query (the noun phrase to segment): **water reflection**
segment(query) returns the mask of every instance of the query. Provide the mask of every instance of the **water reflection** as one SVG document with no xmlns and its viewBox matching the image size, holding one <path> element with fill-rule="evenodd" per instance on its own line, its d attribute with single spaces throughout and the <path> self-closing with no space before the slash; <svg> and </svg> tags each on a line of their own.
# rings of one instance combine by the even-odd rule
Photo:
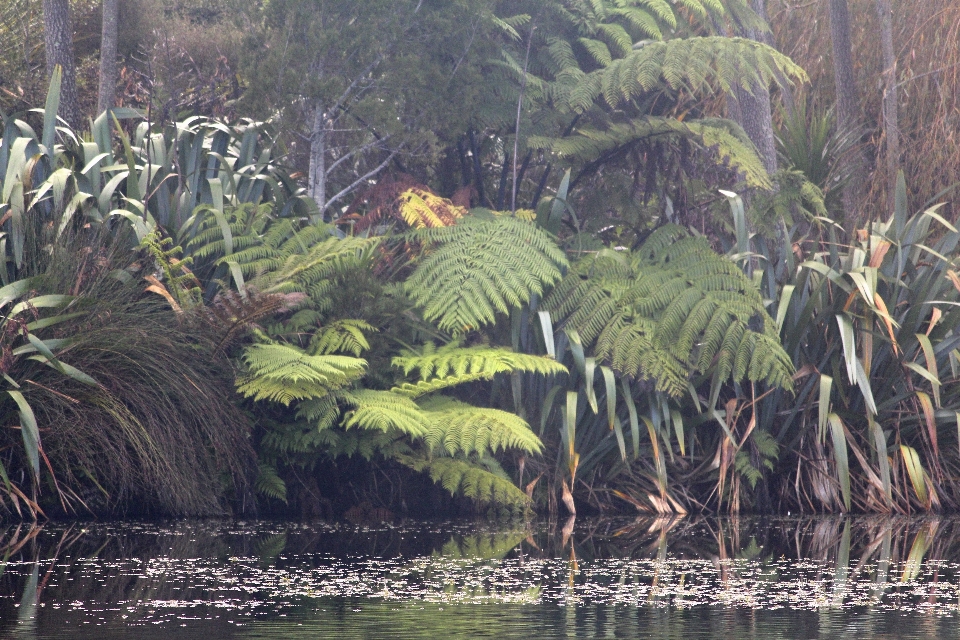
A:
<svg viewBox="0 0 960 640">
<path fill-rule="evenodd" d="M 0 527 L 0 637 L 40 638 L 185 637 L 475 637 L 494 633 L 501 637 L 611 637 L 649 635 L 666 638 L 761 637 L 841 637 L 854 632 L 869 637 L 937 637 L 960 634 L 960 520 L 931 518 L 719 519 L 678 517 L 645 519 L 576 521 L 548 524 L 403 523 L 372 526 L 289 523 L 198 522 Z"/>
</svg>

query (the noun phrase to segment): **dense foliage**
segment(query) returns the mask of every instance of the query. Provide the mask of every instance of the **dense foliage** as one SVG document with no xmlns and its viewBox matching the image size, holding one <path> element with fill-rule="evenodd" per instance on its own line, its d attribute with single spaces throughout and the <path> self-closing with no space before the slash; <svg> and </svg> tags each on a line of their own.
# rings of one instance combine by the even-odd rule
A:
<svg viewBox="0 0 960 640">
<path fill-rule="evenodd" d="M 0 503 L 17 517 L 116 512 L 183 514 L 268 511 L 334 516 L 354 507 L 378 512 L 475 508 L 512 511 L 626 508 L 660 512 L 761 509 L 904 511 L 960 507 L 957 376 L 960 370 L 958 232 L 945 206 L 912 207 L 906 176 L 895 187 L 863 189 L 867 136 L 839 128 L 819 100 L 803 69 L 776 48 L 763 19 L 744 0 L 608 0 L 268 2 L 221 0 L 154 4 L 127 0 L 119 17 L 129 27 L 162 20 L 169 28 L 119 45 L 121 68 L 115 109 L 92 114 L 92 48 L 78 47 L 80 104 L 92 119 L 77 131 L 57 121 L 62 75 L 52 73 L 43 100 L 29 38 L 23 52 L 0 48 L 0 70 L 23 81 L 5 98 L 0 147 L 0 427 Z M 769 86 L 785 100 L 777 121 L 780 171 L 773 172 L 747 131 L 739 95 Z M 0 33 L 11 33 L 14 8 L 38 31 L 33 1 L 19 0 L 0 12 Z M 98 20 L 92 5 L 73 3 L 79 30 Z M 927 175 L 918 189 L 943 180 Z"/>
</svg>

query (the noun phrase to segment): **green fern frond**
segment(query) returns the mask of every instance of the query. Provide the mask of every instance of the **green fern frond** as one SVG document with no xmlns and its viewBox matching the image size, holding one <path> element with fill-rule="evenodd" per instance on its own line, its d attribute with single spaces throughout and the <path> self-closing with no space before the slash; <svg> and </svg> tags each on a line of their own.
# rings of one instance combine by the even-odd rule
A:
<svg viewBox="0 0 960 640">
<path fill-rule="evenodd" d="M 345 432 L 341 431 L 331 432 L 335 437 L 331 439 L 325 448 L 325 453 L 332 458 L 343 456 L 348 458 L 358 455 L 369 461 L 377 456 L 390 459 L 394 459 L 411 454 L 411 449 L 406 438 L 394 431 L 386 432 L 374 430 L 351 429 Z"/>
<path fill-rule="evenodd" d="M 685 89 L 695 93 L 712 91 L 712 83 L 727 93 L 735 86 L 744 82 L 766 84 L 780 81 L 783 76 L 805 82 L 807 77 L 804 71 L 788 57 L 773 48 L 753 40 L 718 36 L 701 37 L 681 38 L 649 43 L 624 58 L 613 63 L 626 65 L 642 74 L 641 84 L 647 92 L 662 82 L 675 89 Z M 691 63 L 695 64 L 693 75 L 686 73 Z M 607 73 L 609 68 L 596 72 Z"/>
<path fill-rule="evenodd" d="M 323 431 L 331 428 L 337 424 L 341 414 L 338 394 L 332 393 L 322 397 L 306 399 L 298 404 L 297 411 L 297 417 L 311 425 L 314 430 Z"/>
<path fill-rule="evenodd" d="M 406 376 L 415 371 L 420 380 L 430 382 L 436 379 L 443 379 L 450 376 L 465 377 L 479 376 L 483 379 L 492 379 L 495 375 L 503 373 L 521 372 L 534 373 L 542 375 L 555 375 L 568 372 L 564 366 L 552 358 L 545 356 L 517 353 L 505 348 L 494 348 L 481 346 L 471 347 L 461 347 L 455 343 L 439 348 L 428 345 L 421 354 L 414 354 L 393 358 L 393 364 L 402 369 Z"/>
<path fill-rule="evenodd" d="M 323 397 L 331 392 L 355 381 L 363 375 L 367 365 L 365 360 L 346 356 L 328 355 L 310 355 L 293 346 L 280 344 L 257 344 L 246 348 L 242 356 L 248 371 L 237 378 L 237 389 L 243 396 L 258 400 L 268 400 L 278 402 L 288 406 L 292 401 Z"/>
<path fill-rule="evenodd" d="M 514 414 L 494 409 L 477 407 L 442 396 L 438 396 L 419 403 L 428 420 L 428 429 L 424 439 L 431 451 L 441 450 L 450 455 L 462 454 L 466 455 L 475 454 L 482 457 L 506 449 L 517 449 L 530 453 L 540 453 L 543 448 L 542 442 L 531 430 L 526 421 Z"/>
<path fill-rule="evenodd" d="M 328 429 L 324 430 L 319 430 L 309 423 L 299 422 L 292 423 L 269 424 L 260 443 L 260 450 L 265 454 L 276 454 L 286 456 L 290 454 L 305 454 L 311 457 L 322 451 L 326 451 L 337 439 L 337 432 Z"/>
<path fill-rule="evenodd" d="M 607 66 L 612 62 L 613 58 L 607 45 L 602 41 L 584 37 L 579 38 L 580 45 L 584 48 L 596 64 L 603 67 Z"/>
<path fill-rule="evenodd" d="M 637 7 L 625 7 L 614 9 L 612 14 L 622 18 L 624 22 L 636 32 L 640 37 L 631 39 L 630 48 L 632 50 L 632 40 L 638 40 L 642 38 L 647 38 L 660 41 L 663 37 L 658 18 L 671 28 L 676 28 L 676 19 L 671 8 L 667 4 L 664 11 L 663 3 L 659 3 L 656 9 L 656 15 Z"/>
<path fill-rule="evenodd" d="M 287 488 L 285 482 L 279 475 L 275 467 L 261 462 L 258 466 L 258 472 L 255 487 L 256 491 L 262 495 L 279 500 L 285 503 L 287 502 Z"/>
<path fill-rule="evenodd" d="M 420 437 L 428 432 L 428 421 L 420 407 L 409 398 L 387 391 L 357 390 L 342 394 L 343 401 L 353 409 L 345 413 L 343 424 L 346 429 L 355 428 L 403 433 L 409 436 Z"/>
<path fill-rule="evenodd" d="M 370 346 L 363 332 L 372 332 L 376 331 L 375 327 L 361 320 L 342 319 L 331 323 L 316 331 L 311 339 L 310 346 L 311 353 L 323 355 L 335 353 L 350 353 L 357 357 L 364 351 L 368 350 Z"/>
<path fill-rule="evenodd" d="M 700 145 L 711 152 L 718 164 L 732 168 L 739 173 L 743 181 L 752 187 L 769 190 L 772 184 L 754 147 L 733 131 L 733 123 L 717 119 L 694 120 L 683 122 L 674 118 L 649 116 L 639 118 L 623 123 L 614 124 L 603 130 L 584 128 L 576 130 L 574 135 L 559 139 L 541 138 L 532 138 L 528 141 L 529 147 L 549 150 L 561 156 L 584 162 L 590 162 L 617 149 L 650 139 L 681 138 Z M 603 93 L 609 97 L 619 95 L 615 87 L 603 87 Z M 616 77 L 616 71 L 611 71 L 611 77 Z"/>
<path fill-rule="evenodd" d="M 507 479 L 467 460 L 446 457 L 434 458 L 425 458 L 413 456 L 402 456 L 397 459 L 403 464 L 419 472 L 427 472 L 433 480 L 453 495 L 462 495 L 485 504 L 495 504 L 522 509 L 528 506 L 530 501 L 526 494 Z"/>
<path fill-rule="evenodd" d="M 390 391 L 413 399 L 438 391 L 462 384 L 483 380 L 489 380 L 491 376 L 484 372 L 469 374 L 453 375 L 427 380 L 420 380 L 415 383 L 404 382 L 390 389 Z"/>
<path fill-rule="evenodd" d="M 722 379 L 761 381 L 786 389 L 792 389 L 793 364 L 779 343 L 777 331 L 756 288 L 732 262 L 714 252 L 704 239 L 691 237 L 683 228 L 668 225 L 654 232 L 636 252 L 611 256 L 608 252 L 579 261 L 543 303 L 566 328 L 577 329 L 586 346 L 593 347 L 597 356 L 625 375 L 652 380 L 658 390 L 675 396 L 685 393 L 690 373 L 716 371 Z"/>
<path fill-rule="evenodd" d="M 494 322 L 497 314 L 506 314 L 512 309 L 527 303 L 533 295 L 542 295 L 547 287 L 560 279 L 562 267 L 566 265 L 566 257 L 549 236 L 533 223 L 512 217 L 496 216 L 485 218 L 469 216 L 451 227 L 422 229 L 414 235 L 436 247 L 406 280 L 405 288 L 415 303 L 424 310 L 424 317 L 429 321 L 435 321 L 441 330 L 462 333 Z"/>
</svg>

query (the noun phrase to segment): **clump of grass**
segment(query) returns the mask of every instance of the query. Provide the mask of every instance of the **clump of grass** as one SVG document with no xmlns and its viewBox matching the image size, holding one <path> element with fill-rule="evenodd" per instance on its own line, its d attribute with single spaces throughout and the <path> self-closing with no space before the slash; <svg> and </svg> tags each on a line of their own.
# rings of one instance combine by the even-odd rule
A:
<svg viewBox="0 0 960 640">
<path fill-rule="evenodd" d="M 83 385 L 36 361 L 18 360 L 16 378 L 25 382 L 22 389 L 37 417 L 44 454 L 40 503 L 54 511 L 134 512 L 173 515 L 212 515 L 226 512 L 228 495 L 244 499 L 255 455 L 248 440 L 251 423 L 233 402 L 233 373 L 228 360 L 215 352 L 215 337 L 204 323 L 175 314 L 164 299 L 146 291 L 142 277 L 153 269 L 149 260 L 124 250 L 109 238 L 85 238 L 58 244 L 40 283 L 45 293 L 67 293 L 77 296 L 74 309 L 82 314 L 49 330 L 45 337 L 66 340 L 57 357 L 97 380 L 98 386 Z M 5 430 L 0 439 L 6 469 L 25 469 L 15 430 Z M 12 477 L 24 487 L 30 478 Z"/>
</svg>

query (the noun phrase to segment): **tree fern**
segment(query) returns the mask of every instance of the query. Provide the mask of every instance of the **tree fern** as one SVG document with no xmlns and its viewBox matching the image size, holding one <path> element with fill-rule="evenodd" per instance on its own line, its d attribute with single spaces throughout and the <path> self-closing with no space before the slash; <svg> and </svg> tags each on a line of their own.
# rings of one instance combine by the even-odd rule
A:
<svg viewBox="0 0 960 640">
<path fill-rule="evenodd" d="M 389 392 L 364 389 L 342 394 L 342 398 L 351 409 L 344 414 L 344 428 L 359 428 L 368 430 L 393 431 L 414 437 L 419 437 L 427 434 L 427 420 L 419 406 L 409 398 Z"/>
<path fill-rule="evenodd" d="M 349 353 L 358 358 L 363 351 L 369 350 L 370 345 L 363 333 L 375 331 L 375 328 L 368 323 L 361 320 L 342 319 L 328 324 L 315 332 L 310 341 L 310 349 L 312 353 L 323 355 L 337 353 Z"/>
<path fill-rule="evenodd" d="M 597 100 L 603 98 L 608 106 L 615 108 L 645 92 L 650 92 L 664 87 L 696 93 L 711 92 L 717 88 L 727 93 L 735 86 L 749 86 L 753 83 L 768 84 L 786 76 L 804 81 L 807 74 L 787 57 L 771 47 L 752 40 L 719 36 L 704 36 L 647 43 L 618 59 L 610 59 L 604 63 L 597 58 L 599 53 L 592 55 L 601 68 L 586 74 L 581 80 L 584 90 L 575 90 L 568 106 L 575 111 L 584 111 Z M 596 90 L 612 78 L 618 78 L 615 91 L 605 94 Z"/>
<path fill-rule="evenodd" d="M 268 204 L 255 205 L 250 202 L 233 207 L 225 207 L 223 213 L 208 205 L 199 206 L 180 231 L 179 236 L 185 243 L 187 253 L 196 260 L 215 259 L 246 248 L 258 242 L 259 236 L 272 220 L 272 206 Z"/>
<path fill-rule="evenodd" d="M 356 381 L 364 373 L 367 363 L 363 359 L 338 355 L 310 355 L 291 345 L 279 344 L 255 344 L 244 349 L 243 358 L 248 370 L 237 379 L 237 389 L 242 395 L 257 400 L 271 400 L 287 405 L 296 400 L 322 397 L 334 390 Z"/>
<path fill-rule="evenodd" d="M 530 501 L 526 494 L 522 491 L 507 478 L 492 472 L 472 462 L 456 458 L 444 457 L 433 458 L 416 456 L 397 456 L 400 462 L 417 471 L 428 473 L 432 480 L 454 495 L 461 495 L 486 504 L 496 504 L 521 508 L 528 506 Z"/>
<path fill-rule="evenodd" d="M 441 451 L 451 455 L 459 454 L 484 456 L 508 449 L 515 449 L 530 453 L 541 453 L 543 445 L 524 420 L 514 414 L 494 409 L 481 408 L 438 395 L 419 404 L 427 418 L 427 432 L 423 438 L 431 451 Z"/>
<path fill-rule="evenodd" d="M 548 150 L 561 156 L 581 162 L 591 162 L 619 148 L 650 140 L 681 139 L 692 141 L 711 151 L 719 164 L 726 165 L 735 170 L 748 185 L 769 190 L 772 184 L 754 148 L 744 134 L 733 130 L 733 123 L 714 119 L 696 120 L 683 122 L 674 118 L 648 116 L 614 124 L 603 130 L 585 128 L 576 130 L 572 136 L 555 139 L 539 137 L 530 139 L 528 143 L 532 148 Z"/>
<path fill-rule="evenodd" d="M 691 237 L 680 227 L 667 226 L 655 231 L 639 250 L 630 254 L 601 253 L 578 263 L 544 303 L 567 328 L 577 330 L 585 345 L 593 346 L 597 355 L 623 374 L 653 381 L 657 389 L 677 396 L 686 391 L 690 373 L 715 371 L 723 379 L 762 381 L 788 389 L 792 388 L 792 363 L 780 345 L 775 325 L 766 311 L 758 291 L 733 263 L 713 252 L 704 239 Z"/>
<path fill-rule="evenodd" d="M 473 347 L 462 347 L 455 343 L 438 348 L 431 344 L 426 345 L 420 353 L 393 358 L 393 364 L 402 369 L 405 375 L 415 372 L 422 381 L 429 381 L 451 377 L 462 377 L 479 376 L 483 379 L 491 379 L 499 373 L 525 372 L 546 375 L 566 373 L 566 367 L 549 357 L 514 352 L 509 349 L 479 346 Z"/>
<path fill-rule="evenodd" d="M 433 244 L 435 248 L 417 267 L 405 283 L 405 289 L 416 304 L 423 309 L 425 318 L 436 323 L 441 330 L 462 333 L 494 322 L 497 314 L 506 314 L 512 309 L 527 303 L 533 295 L 542 295 L 547 287 L 560 279 L 561 270 L 566 264 L 566 258 L 550 237 L 531 222 L 505 216 L 485 218 L 473 216 L 462 219 L 453 227 L 425 229 L 416 234 L 418 238 Z"/>
<path fill-rule="evenodd" d="M 258 472 L 255 487 L 256 491 L 263 495 L 286 502 L 287 500 L 287 488 L 285 482 L 279 475 L 275 466 L 261 462 L 258 466 Z"/>
</svg>

